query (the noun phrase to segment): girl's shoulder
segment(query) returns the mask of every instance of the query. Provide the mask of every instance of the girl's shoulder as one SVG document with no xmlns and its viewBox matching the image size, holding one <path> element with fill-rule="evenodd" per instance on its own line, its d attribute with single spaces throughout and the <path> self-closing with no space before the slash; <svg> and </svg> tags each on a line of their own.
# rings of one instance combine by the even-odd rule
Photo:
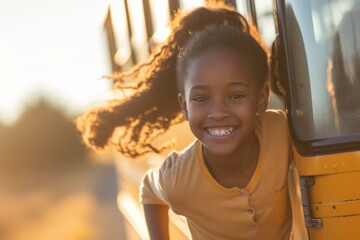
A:
<svg viewBox="0 0 360 240">
<path fill-rule="evenodd" d="M 271 127 L 273 126 L 286 127 L 286 129 L 288 125 L 287 122 L 287 118 L 286 114 L 283 110 L 279 109 L 268 109 L 261 117 L 261 121 L 263 126 Z"/>
<path fill-rule="evenodd" d="M 282 119 L 286 119 L 287 117 L 286 118 L 286 113 L 281 109 L 267 109 L 264 114 L 265 117 L 269 118 Z"/>
<path fill-rule="evenodd" d="M 264 137 L 268 139 L 279 138 L 282 136 L 286 142 L 290 141 L 289 134 L 288 121 L 286 115 L 286 114 L 283 110 L 277 109 L 269 109 L 263 114 L 262 115 L 259 120 L 257 126 L 257 131 Z"/>
<path fill-rule="evenodd" d="M 161 166 L 161 171 L 167 172 L 171 172 L 183 170 L 185 169 L 194 162 L 196 162 L 197 156 L 197 151 L 199 142 L 196 140 L 193 142 L 181 151 L 179 152 L 176 151 L 172 151 L 165 159 Z"/>
<path fill-rule="evenodd" d="M 162 186 L 168 197 L 169 201 L 180 194 L 184 193 L 190 184 L 201 175 L 201 170 L 199 164 L 198 157 L 199 141 L 195 141 L 182 151 L 180 152 L 174 152 L 170 153 L 161 166 L 158 173 L 162 182 Z"/>
</svg>

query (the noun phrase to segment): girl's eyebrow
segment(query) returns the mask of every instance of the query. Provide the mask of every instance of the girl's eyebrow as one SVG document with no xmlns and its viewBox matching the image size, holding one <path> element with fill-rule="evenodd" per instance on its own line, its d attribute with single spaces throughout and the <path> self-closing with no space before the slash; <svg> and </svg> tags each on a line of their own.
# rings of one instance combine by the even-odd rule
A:
<svg viewBox="0 0 360 240">
<path fill-rule="evenodd" d="M 193 91 L 199 89 L 206 89 L 209 87 L 205 85 L 194 85 L 196 86 L 192 86 L 190 90 L 191 91 Z"/>
<path fill-rule="evenodd" d="M 249 88 L 249 85 L 246 83 L 238 81 L 234 82 L 231 82 L 226 85 L 231 86 L 235 86 L 237 85 Z M 206 85 L 194 85 L 196 86 L 192 86 L 190 90 L 191 91 L 198 90 L 198 89 L 202 90 L 200 89 L 206 89 L 210 87 Z"/>
<path fill-rule="evenodd" d="M 249 85 L 246 83 L 242 82 L 238 81 L 240 82 L 237 81 L 235 82 L 231 82 L 226 85 L 232 86 L 233 85 L 238 85 L 243 86 L 249 88 Z"/>
</svg>

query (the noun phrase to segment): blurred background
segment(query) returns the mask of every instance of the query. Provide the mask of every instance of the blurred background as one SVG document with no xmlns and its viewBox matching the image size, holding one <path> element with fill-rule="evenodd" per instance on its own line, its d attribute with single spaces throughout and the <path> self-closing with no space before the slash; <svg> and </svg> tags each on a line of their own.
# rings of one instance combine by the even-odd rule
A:
<svg viewBox="0 0 360 240">
<path fill-rule="evenodd" d="M 150 167 L 159 165 L 164 158 L 160 155 L 150 155 L 138 161 L 124 158 L 111 150 L 100 154 L 85 148 L 75 128 L 74 119 L 91 107 L 115 95 L 111 90 L 112 83 L 100 78 L 117 70 L 129 70 L 134 64 L 145 61 L 154 46 L 159 44 L 168 36 L 170 16 L 178 9 L 187 10 L 205 4 L 205 0 L 5 0 L 0 0 L 0 240 L 86 240 L 139 239 L 147 238 L 147 232 L 138 199 L 138 189 L 143 173 Z M 250 19 L 256 13 L 257 18 L 252 18 L 252 22 L 266 22 L 268 27 L 259 29 L 269 46 L 275 35 L 272 13 L 272 0 L 225 0 Z M 194 139 L 185 123 L 170 130 L 159 142 L 174 139 L 176 149 L 181 149 Z M 187 229 L 181 220 L 176 220 L 178 226 L 173 229 Z"/>
<path fill-rule="evenodd" d="M 112 72 L 104 23 L 109 3 L 103 0 L 0 0 L 0 240 L 50 240 L 79 240 L 124 239 L 120 214 L 116 205 L 117 183 L 111 154 L 107 153 L 99 155 L 85 149 L 74 127 L 74 119 L 91 106 L 104 100 L 111 87 L 111 83 L 99 78 Z"/>
<path fill-rule="evenodd" d="M 152 47 L 166 38 L 171 13 L 180 7 L 180 1 L 156 0 L 29 0 L 0 0 L 0 240 L 92 240 L 137 239 L 125 230 L 130 227 L 117 205 L 120 179 L 116 170 L 114 159 L 120 157 L 110 151 L 99 154 L 85 148 L 75 128 L 74 120 L 92 106 L 100 103 L 113 95 L 110 91 L 112 83 L 101 78 L 115 70 L 126 70 L 147 58 Z M 120 203 L 127 211 L 137 204 L 136 193 L 138 186 L 133 186 L 134 198 L 120 197 Z M 128 211 L 141 226 L 146 237 L 143 220 L 138 205 L 132 210 Z M 182 2 L 182 8 L 190 8 L 204 3 L 204 1 Z M 154 11 L 162 12 L 156 15 Z"/>
</svg>

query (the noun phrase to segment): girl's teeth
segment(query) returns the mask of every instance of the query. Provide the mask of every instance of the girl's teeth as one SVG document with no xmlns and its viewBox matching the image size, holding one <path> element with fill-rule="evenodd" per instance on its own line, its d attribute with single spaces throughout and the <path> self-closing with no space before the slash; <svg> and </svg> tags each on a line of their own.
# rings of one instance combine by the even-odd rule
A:
<svg viewBox="0 0 360 240">
<path fill-rule="evenodd" d="M 229 128 L 227 129 L 208 129 L 208 131 L 211 135 L 218 136 L 224 136 L 228 135 L 232 133 L 233 130 L 234 132 L 234 128 Z"/>
</svg>

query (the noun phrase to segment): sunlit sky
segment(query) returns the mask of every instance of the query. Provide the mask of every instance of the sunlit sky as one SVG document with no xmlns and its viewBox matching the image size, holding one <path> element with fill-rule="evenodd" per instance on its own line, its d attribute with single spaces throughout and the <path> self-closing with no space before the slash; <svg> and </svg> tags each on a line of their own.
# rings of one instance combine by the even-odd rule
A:
<svg viewBox="0 0 360 240">
<path fill-rule="evenodd" d="M 78 114 L 84 111 L 90 106 L 103 100 L 105 95 L 110 89 L 110 83 L 105 80 L 99 80 L 100 77 L 111 72 L 106 42 L 105 33 L 101 30 L 107 5 L 106 0 L 0 0 L 0 122 L 9 124 L 15 121 L 27 105 L 31 105 L 35 101 L 42 96 L 63 107 L 69 113 Z"/>
</svg>

